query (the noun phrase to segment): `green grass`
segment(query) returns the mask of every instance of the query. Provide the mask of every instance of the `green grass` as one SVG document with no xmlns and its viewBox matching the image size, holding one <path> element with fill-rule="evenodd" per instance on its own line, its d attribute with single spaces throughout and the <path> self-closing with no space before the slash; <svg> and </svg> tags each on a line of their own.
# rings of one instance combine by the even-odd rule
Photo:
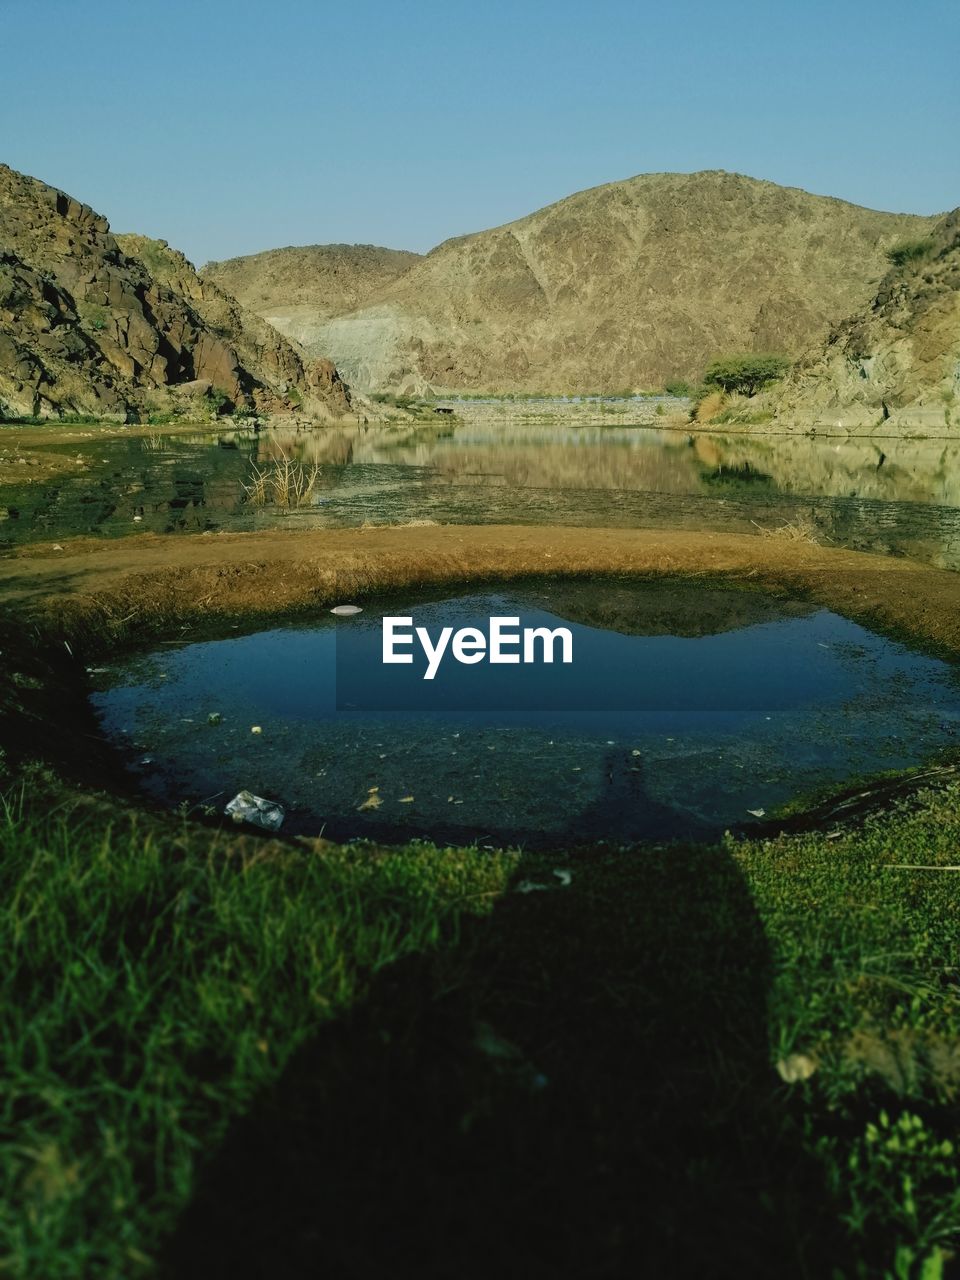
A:
<svg viewBox="0 0 960 1280">
<path fill-rule="evenodd" d="M 45 417 L 33 415 L 12 415 L 6 412 L 0 406 L 0 423 L 7 425 L 30 425 L 51 426 L 74 425 L 92 425 L 101 423 L 106 419 L 102 416 L 77 412 L 63 412 L 54 417 Z"/>
<path fill-rule="evenodd" d="M 951 864 L 960 860 L 960 787 L 928 792 L 850 832 L 626 851 L 602 846 L 547 858 L 468 849 L 280 846 L 121 808 L 33 775 L 8 789 L 0 815 L 3 1125 L 0 1272 L 16 1277 L 178 1275 L 315 1274 L 395 1274 L 406 1242 L 422 1275 L 623 1275 L 626 1259 L 644 1261 L 650 1274 L 763 1274 L 936 1279 L 960 1224 L 955 1158 L 960 1080 L 960 873 L 895 869 L 889 863 Z M 784 1084 L 775 1066 L 801 1054 L 813 1071 L 804 1082 Z M 545 888 L 508 893 L 519 879 Z"/>
<path fill-rule="evenodd" d="M 728 424 L 757 425 L 770 422 L 774 417 L 774 413 L 770 410 L 749 411 L 732 407 L 724 410 L 710 421 L 717 424 Z"/>
<path fill-rule="evenodd" d="M 504 881 L 508 860 L 419 847 L 382 857 L 363 851 L 245 857 L 210 839 L 129 814 L 108 823 L 101 808 L 71 801 L 48 809 L 25 808 L 22 793 L 12 792 L 0 812 L 4 912 L 2 916 L 3 992 L 3 1273 L 24 1277 L 125 1276 L 138 1273 L 189 1193 L 196 1161 L 222 1136 L 228 1119 L 279 1073 L 302 1039 L 353 1001 L 382 966 L 453 937 L 458 912 L 483 908 Z"/>
</svg>

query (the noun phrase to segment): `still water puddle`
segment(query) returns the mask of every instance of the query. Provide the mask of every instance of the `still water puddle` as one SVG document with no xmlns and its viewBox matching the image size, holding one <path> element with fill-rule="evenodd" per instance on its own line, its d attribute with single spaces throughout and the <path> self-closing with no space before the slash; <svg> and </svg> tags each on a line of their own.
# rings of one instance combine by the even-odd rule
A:
<svg viewBox="0 0 960 1280">
<path fill-rule="evenodd" d="M 244 428 L 219 437 L 211 431 L 122 437 L 75 432 L 68 443 L 42 445 L 70 461 L 66 470 L 39 482 L 0 485 L 0 547 L 80 535 L 120 536 L 138 532 L 172 533 L 277 528 L 349 527 L 369 522 L 493 523 L 732 530 L 750 532 L 800 523 L 826 544 L 912 557 L 960 569 L 960 441 L 819 439 L 802 436 L 696 435 L 641 426 L 485 421 L 349 425 L 255 432 Z M 300 468 L 310 488 L 292 502 L 278 503 L 271 480 L 278 466 Z M 2 428 L 0 444 L 12 449 L 18 429 Z M 258 493 L 257 475 L 269 481 Z"/>
<path fill-rule="evenodd" d="M 916 653 L 825 610 L 748 591 L 688 585 L 558 581 L 476 592 L 370 601 L 357 616 L 160 649 L 95 676 L 93 703 L 103 728 L 146 793 L 165 805 L 206 806 L 217 813 L 242 788 L 286 806 L 285 832 L 393 841 L 414 838 L 558 848 L 576 841 L 711 837 L 814 787 L 878 770 L 912 765 L 960 739 L 960 681 L 951 665 Z M 385 667 L 380 662 L 384 614 L 407 616 L 435 636 L 442 626 L 488 628 L 490 616 L 516 617 L 521 627 L 569 627 L 575 658 L 570 665 L 468 666 L 445 660 L 432 683 L 422 679 L 423 665 Z"/>
</svg>

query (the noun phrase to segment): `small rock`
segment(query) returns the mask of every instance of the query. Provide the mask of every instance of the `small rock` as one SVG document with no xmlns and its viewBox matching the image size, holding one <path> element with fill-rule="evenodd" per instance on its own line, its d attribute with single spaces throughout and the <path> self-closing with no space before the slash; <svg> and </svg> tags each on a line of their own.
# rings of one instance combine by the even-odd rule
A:
<svg viewBox="0 0 960 1280">
<path fill-rule="evenodd" d="M 817 1068 L 817 1063 L 815 1059 L 803 1053 L 794 1053 L 778 1060 L 776 1066 L 778 1073 L 783 1081 L 791 1084 L 809 1079 L 815 1072 Z"/>
</svg>

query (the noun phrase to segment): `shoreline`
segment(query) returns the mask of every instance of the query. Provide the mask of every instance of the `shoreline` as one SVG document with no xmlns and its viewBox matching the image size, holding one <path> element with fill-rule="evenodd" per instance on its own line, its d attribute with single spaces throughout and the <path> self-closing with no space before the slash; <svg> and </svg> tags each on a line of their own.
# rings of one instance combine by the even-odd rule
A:
<svg viewBox="0 0 960 1280">
<path fill-rule="evenodd" d="M 407 586 L 457 584 L 538 576 L 603 574 L 659 578 L 672 576 L 740 580 L 763 589 L 799 595 L 871 627 L 950 656 L 960 656 L 960 575 L 907 560 L 756 535 L 562 526 L 434 525 L 182 535 L 140 534 L 109 541 L 78 537 L 60 544 L 33 544 L 0 561 L 0 587 L 12 619 L 18 614 L 48 636 L 77 639 L 97 648 L 161 634 L 176 626 L 296 613 Z"/>
</svg>

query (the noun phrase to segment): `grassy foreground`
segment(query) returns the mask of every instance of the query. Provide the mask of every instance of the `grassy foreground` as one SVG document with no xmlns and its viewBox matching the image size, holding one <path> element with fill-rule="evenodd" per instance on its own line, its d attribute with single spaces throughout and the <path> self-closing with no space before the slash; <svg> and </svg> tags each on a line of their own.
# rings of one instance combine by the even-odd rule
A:
<svg viewBox="0 0 960 1280">
<path fill-rule="evenodd" d="M 602 847 L 558 858 L 435 848 L 289 847 L 166 820 L 67 791 L 41 773 L 8 785 L 0 817 L 2 1037 L 2 1274 L 20 1278 L 267 1275 L 568 1276 L 941 1276 L 960 1230 L 955 1150 L 960 1082 L 960 872 L 897 869 L 889 864 L 955 865 L 960 844 L 960 787 L 927 793 L 849 833 L 628 851 Z"/>
</svg>

